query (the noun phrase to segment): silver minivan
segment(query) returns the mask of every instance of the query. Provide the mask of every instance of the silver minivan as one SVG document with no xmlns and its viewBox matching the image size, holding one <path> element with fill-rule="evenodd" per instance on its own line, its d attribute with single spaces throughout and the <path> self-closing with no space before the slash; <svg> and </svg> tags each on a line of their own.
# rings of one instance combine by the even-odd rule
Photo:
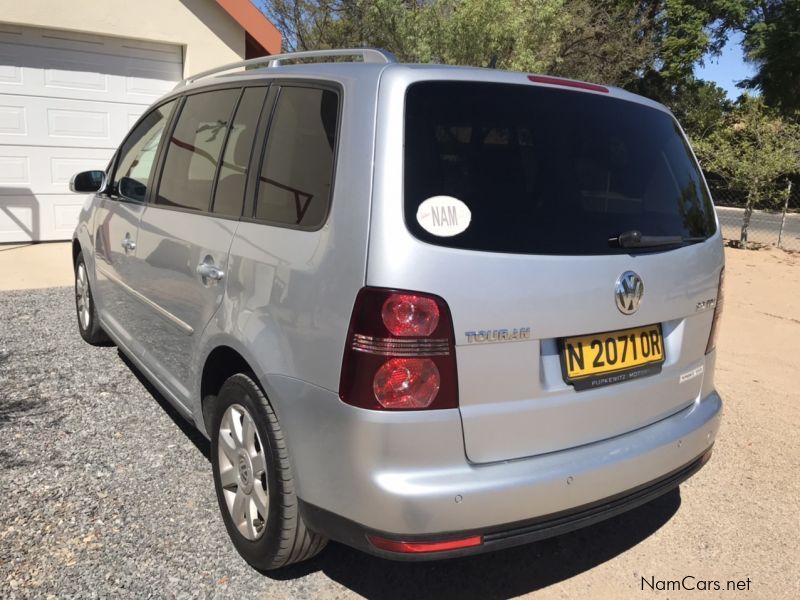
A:
<svg viewBox="0 0 800 600">
<path fill-rule="evenodd" d="M 625 512 L 672 489 L 707 463 L 719 425 L 722 403 L 714 385 L 715 337 L 722 301 L 723 243 L 708 188 L 680 126 L 664 106 L 619 89 L 547 76 L 473 68 L 400 64 L 382 50 L 360 49 L 299 53 L 246 61 L 194 76 L 157 102 L 136 123 L 105 171 L 87 171 L 73 177 L 72 190 L 90 193 L 73 239 L 78 325 L 90 344 L 113 342 L 210 442 L 213 475 L 223 520 L 237 550 L 254 567 L 268 570 L 311 558 L 331 539 L 389 559 L 434 559 L 494 550 L 551 536 Z"/>
</svg>

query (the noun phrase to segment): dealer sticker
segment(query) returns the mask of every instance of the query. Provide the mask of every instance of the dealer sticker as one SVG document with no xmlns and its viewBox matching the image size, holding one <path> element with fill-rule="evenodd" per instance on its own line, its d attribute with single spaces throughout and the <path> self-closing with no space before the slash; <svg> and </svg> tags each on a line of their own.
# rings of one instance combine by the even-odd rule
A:
<svg viewBox="0 0 800 600">
<path fill-rule="evenodd" d="M 704 367 L 701 365 L 696 368 L 686 372 L 680 375 L 680 383 L 683 383 L 700 375 L 704 372 Z"/>
</svg>

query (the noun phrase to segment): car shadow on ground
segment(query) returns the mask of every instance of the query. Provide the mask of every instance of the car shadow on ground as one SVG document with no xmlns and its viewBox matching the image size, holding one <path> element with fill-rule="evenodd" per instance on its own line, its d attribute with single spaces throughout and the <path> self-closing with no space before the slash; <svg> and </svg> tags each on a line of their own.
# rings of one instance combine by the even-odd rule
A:
<svg viewBox="0 0 800 600">
<path fill-rule="evenodd" d="M 195 426 L 184 418 L 169 402 L 161 393 L 144 375 L 139 369 L 123 352 L 118 349 L 117 351 L 118 355 L 131 372 L 181 431 L 193 444 L 210 464 L 210 442 L 199 432 Z"/>
<path fill-rule="evenodd" d="M 281 581 L 299 579 L 316 572 L 321 572 L 332 580 L 366 598 L 483 598 L 509 598 L 535 591 L 568 579 L 610 560 L 646 539 L 668 522 L 681 506 L 680 490 L 676 488 L 666 494 L 642 506 L 616 517 L 564 535 L 514 548 L 475 556 L 432 562 L 395 562 L 371 556 L 332 541 L 321 554 L 309 561 L 280 570 L 261 573 L 264 577 Z M 129 359 L 119 352 L 123 361 L 175 424 L 206 459 L 210 460 L 210 444 L 202 434 L 180 415 Z"/>
</svg>

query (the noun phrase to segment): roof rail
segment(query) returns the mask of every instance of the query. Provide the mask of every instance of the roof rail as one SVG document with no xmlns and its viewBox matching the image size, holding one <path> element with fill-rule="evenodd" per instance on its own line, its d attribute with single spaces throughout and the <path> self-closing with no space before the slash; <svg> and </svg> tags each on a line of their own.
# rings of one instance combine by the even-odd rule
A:
<svg viewBox="0 0 800 600">
<path fill-rule="evenodd" d="M 384 64 L 397 62 L 395 56 L 384 49 L 368 48 L 350 48 L 348 49 L 338 49 L 303 51 L 260 57 L 231 63 L 200 72 L 183 80 L 176 85 L 177 88 L 218 73 L 224 72 L 238 68 L 254 67 L 263 65 L 271 68 L 281 66 L 282 62 L 313 58 L 352 57 L 360 57 L 364 63 L 375 63 Z"/>
</svg>

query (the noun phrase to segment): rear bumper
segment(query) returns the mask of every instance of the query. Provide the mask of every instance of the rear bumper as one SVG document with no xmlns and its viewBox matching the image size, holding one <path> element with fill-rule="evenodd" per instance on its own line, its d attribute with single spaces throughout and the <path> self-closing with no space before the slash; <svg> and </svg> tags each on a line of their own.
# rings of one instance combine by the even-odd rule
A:
<svg viewBox="0 0 800 600">
<path fill-rule="evenodd" d="M 267 391 L 277 411 L 286 439 L 300 498 L 305 505 L 310 526 L 331 537 L 361 547 L 346 531 L 378 532 L 391 539 L 418 539 L 456 532 L 480 531 L 494 534 L 571 513 L 571 520 L 583 524 L 581 512 L 598 503 L 608 503 L 622 494 L 629 497 L 644 486 L 654 485 L 698 460 L 714 443 L 721 417 L 722 401 L 713 389 L 685 409 L 655 423 L 616 437 L 566 450 L 504 462 L 473 464 L 466 460 L 459 410 L 388 412 L 362 410 L 342 403 L 335 393 L 284 377 L 272 379 Z M 338 519 L 316 518 L 314 513 L 329 513 L 359 526 L 354 529 L 330 524 Z M 560 530 L 550 522 L 548 536 Z"/>
<path fill-rule="evenodd" d="M 300 508 L 303 519 L 308 526 L 332 539 L 377 556 L 397 560 L 415 561 L 436 560 L 494 551 L 541 540 L 591 525 L 626 512 L 653 500 L 674 489 L 702 468 L 710 458 L 712 451 L 710 447 L 706 452 L 688 464 L 656 480 L 606 499 L 562 512 L 515 523 L 484 529 L 421 535 L 401 535 L 370 529 L 328 511 L 301 501 Z M 408 542 L 434 540 L 438 542 L 476 537 L 481 537 L 481 544 L 455 550 L 418 553 L 391 552 L 376 547 L 368 541 L 371 537 Z"/>
</svg>

